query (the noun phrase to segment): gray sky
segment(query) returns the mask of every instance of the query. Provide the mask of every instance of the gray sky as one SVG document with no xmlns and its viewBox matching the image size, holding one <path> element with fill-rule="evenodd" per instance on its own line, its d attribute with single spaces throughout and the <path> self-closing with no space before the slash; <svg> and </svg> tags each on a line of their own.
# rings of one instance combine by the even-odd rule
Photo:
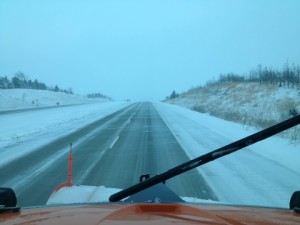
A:
<svg viewBox="0 0 300 225">
<path fill-rule="evenodd" d="M 12 77 L 17 71 L 22 71 L 30 78 L 42 81 L 49 85 L 57 84 L 62 88 L 72 87 L 76 93 L 83 94 L 99 92 L 120 100 L 128 98 L 136 100 L 162 100 L 173 91 L 181 92 L 203 84 L 210 79 L 217 78 L 219 74 L 228 72 L 245 73 L 259 64 L 280 69 L 287 60 L 292 63 L 300 65 L 300 0 L 253 0 L 249 1 L 183 0 L 98 0 L 59 0 L 55 1 L 27 0 L 0 0 L 0 76 Z"/>
</svg>

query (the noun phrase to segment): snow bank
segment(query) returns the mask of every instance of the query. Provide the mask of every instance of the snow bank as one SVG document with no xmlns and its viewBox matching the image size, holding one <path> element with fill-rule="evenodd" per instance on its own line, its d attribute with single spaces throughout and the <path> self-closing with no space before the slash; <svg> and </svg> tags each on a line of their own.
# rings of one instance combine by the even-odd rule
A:
<svg viewBox="0 0 300 225">
<path fill-rule="evenodd" d="M 226 120 L 240 123 L 244 125 L 260 128 L 264 128 L 289 118 L 293 115 L 300 113 L 300 93 L 299 89 L 294 88 L 278 87 L 273 85 L 269 85 L 249 82 L 250 83 L 228 83 L 211 85 L 189 91 L 182 94 L 177 98 L 170 100 L 170 103 L 178 105 L 204 113 L 208 113 L 213 116 L 225 119 Z M 298 129 L 293 129 L 285 133 L 285 137 L 295 140 L 300 140 L 300 128 Z"/>
<path fill-rule="evenodd" d="M 109 100 L 103 99 L 92 99 L 73 94 L 68 94 L 61 92 L 56 92 L 44 90 L 22 89 L 0 89 L 0 111 L 9 110 L 29 108 L 43 107 L 52 106 L 65 105 L 78 104 L 82 104 L 96 102 L 106 102 Z"/>
<path fill-rule="evenodd" d="M 78 186 L 64 187 L 57 191 L 54 191 L 48 200 L 46 204 L 48 205 L 55 204 L 61 204 L 82 203 L 90 203 L 109 202 L 109 198 L 111 195 L 116 193 L 120 191 L 121 189 L 112 188 L 108 188 L 104 186 L 92 186 L 80 185 Z"/>
<path fill-rule="evenodd" d="M 48 109 L 33 111 L 28 111 L 20 113 L 13 113 L 0 115 L 0 165 L 30 152 L 45 144 L 49 143 L 57 138 L 68 134 L 76 130 L 108 115 L 116 111 L 129 105 L 131 103 L 123 102 L 104 102 L 100 103 L 79 105 L 75 105 L 67 107 L 57 107 Z"/>
<path fill-rule="evenodd" d="M 104 186 L 95 186 L 77 185 L 79 186 L 64 187 L 58 190 L 53 192 L 49 198 L 46 204 L 48 205 L 59 204 L 85 203 L 100 203 L 109 202 L 109 197 L 114 194 L 122 190 L 122 189 L 113 188 L 109 188 Z M 221 202 L 214 201 L 188 197 L 181 197 L 184 201 L 192 203 L 197 203 L 220 204 Z"/>
<path fill-rule="evenodd" d="M 198 168 L 199 173 L 203 176 L 215 193 L 220 201 L 234 204 L 257 205 L 261 206 L 282 207 L 288 208 L 289 201 L 291 196 L 294 191 L 299 190 L 300 168 L 300 145 L 291 143 L 285 139 L 277 137 L 273 137 L 250 146 L 242 150 L 209 163 Z M 156 108 L 183 148 L 191 159 L 217 149 L 232 142 L 257 132 L 257 130 L 243 127 L 242 125 L 230 122 L 208 115 L 189 110 L 185 108 L 174 105 L 161 103 L 155 103 Z"/>
</svg>

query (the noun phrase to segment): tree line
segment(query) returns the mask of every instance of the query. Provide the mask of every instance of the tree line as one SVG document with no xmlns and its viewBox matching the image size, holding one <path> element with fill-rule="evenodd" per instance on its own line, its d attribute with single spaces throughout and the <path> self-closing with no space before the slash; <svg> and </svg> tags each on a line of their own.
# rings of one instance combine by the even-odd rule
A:
<svg viewBox="0 0 300 225">
<path fill-rule="evenodd" d="M 91 94 L 87 94 L 87 97 L 90 98 L 102 98 L 110 100 L 113 100 L 111 98 L 100 93 L 93 93 Z"/>
<path fill-rule="evenodd" d="M 217 81 L 211 81 L 207 82 L 207 85 L 218 83 L 237 82 L 257 82 L 261 84 L 269 84 L 288 87 L 296 87 L 300 88 L 300 66 L 296 66 L 295 64 L 290 65 L 287 61 L 281 70 L 275 69 L 268 67 L 263 67 L 262 65 L 258 65 L 257 68 L 250 70 L 247 75 L 242 75 L 234 73 L 220 74 Z"/>
<path fill-rule="evenodd" d="M 29 89 L 42 90 L 46 90 L 58 92 L 64 92 L 68 94 L 73 94 L 72 88 L 66 89 L 62 89 L 58 87 L 58 85 L 53 86 L 55 87 L 50 87 L 45 84 L 46 83 L 41 82 L 36 79 L 32 80 L 28 78 L 25 74 L 21 72 L 17 72 L 11 79 L 7 78 L 7 76 L 1 77 L 0 75 L 0 89 Z"/>
<path fill-rule="evenodd" d="M 290 65 L 288 60 L 281 69 L 274 69 L 270 67 L 263 67 L 262 65 L 258 65 L 257 68 L 251 69 L 248 74 L 243 74 L 243 75 L 235 73 L 220 74 L 217 80 L 211 80 L 206 82 L 206 86 L 217 84 L 237 82 L 256 82 L 260 84 L 267 84 L 276 85 L 280 87 L 300 88 L 300 65 L 296 66 L 295 64 Z M 170 96 L 166 96 L 166 100 L 170 100 L 178 97 L 180 95 L 174 91 L 173 91 Z M 200 87 L 192 88 L 189 90 L 195 90 L 193 89 L 202 88 Z"/>
</svg>

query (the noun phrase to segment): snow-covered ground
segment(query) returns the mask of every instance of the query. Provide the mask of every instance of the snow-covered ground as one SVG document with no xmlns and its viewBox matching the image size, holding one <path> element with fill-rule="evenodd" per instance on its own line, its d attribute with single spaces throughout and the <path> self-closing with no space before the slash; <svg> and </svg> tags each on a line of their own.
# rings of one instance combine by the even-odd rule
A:
<svg viewBox="0 0 300 225">
<path fill-rule="evenodd" d="M 288 208 L 291 195 L 294 191 L 299 190 L 300 168 L 300 157 L 299 144 L 292 144 L 288 141 L 279 137 L 272 137 L 263 141 L 247 147 L 247 149 L 242 150 L 198 168 L 199 173 L 204 176 L 206 180 L 218 197 L 219 201 L 231 204 L 252 205 Z M 194 158 L 256 132 L 257 130 L 246 128 L 241 125 L 189 110 L 178 106 L 157 102 L 154 105 L 190 158 Z M 110 195 L 115 193 L 120 190 L 114 188 L 86 186 L 75 186 L 63 188 L 59 192 L 54 192 L 47 204 L 82 202 L 93 202 L 100 201 L 107 202 Z M 192 202 L 207 203 L 216 203 L 210 200 L 201 200 L 194 198 L 189 198 L 182 196 L 184 200 Z"/>
<path fill-rule="evenodd" d="M 234 82 L 232 83 L 224 83 L 206 86 L 188 91 L 169 101 L 170 103 L 178 105 L 204 113 L 208 113 L 213 116 L 245 125 L 258 128 L 264 128 L 289 118 L 293 115 L 300 113 L 300 92 L 298 88 L 279 87 L 275 85 L 271 85 L 247 82 L 243 83 Z M 284 136 L 294 140 L 300 140 L 300 128 L 291 130 L 291 132 L 286 132 Z"/>
<path fill-rule="evenodd" d="M 246 204 L 253 205 L 283 207 L 288 208 L 289 201 L 293 192 L 300 189 L 299 181 L 300 179 L 300 145 L 279 137 L 272 137 L 237 152 L 216 160 L 197 169 L 205 178 L 210 185 L 220 201 L 236 204 Z M 189 110 L 179 106 L 160 103 L 155 104 L 158 111 L 190 158 L 194 158 L 252 134 L 258 131 L 254 129 L 246 128 L 242 125 L 230 122 L 204 114 Z"/>
<path fill-rule="evenodd" d="M 58 92 L 26 89 L 0 89 L 0 111 L 32 108 L 32 109 L 44 107 L 55 106 L 52 108 L 40 110 L 26 111 L 20 113 L 4 114 L 0 115 L 0 165 L 29 152 L 57 138 L 68 134 L 96 120 L 104 117 L 128 105 L 126 102 L 114 102 L 103 99 L 90 99 L 85 97 Z M 58 107 L 57 102 L 60 105 L 69 106 L 67 107 Z"/>
<path fill-rule="evenodd" d="M 23 155 L 41 146 L 54 140 L 58 137 L 64 136 L 80 128 L 106 116 L 128 105 L 126 102 L 104 102 L 102 103 L 87 104 L 81 105 L 77 105 L 66 107 L 24 112 L 0 115 L 0 165 Z"/>
<path fill-rule="evenodd" d="M 250 146 L 246 149 L 220 159 L 198 168 L 198 171 L 202 174 L 217 196 L 220 201 L 229 203 L 267 206 L 288 207 L 289 198 L 293 192 L 300 189 L 299 181 L 300 177 L 300 144 L 292 144 L 287 140 L 277 137 L 273 137 Z M 98 103 L 56 108 L 18 113 L 0 115 L 0 165 L 33 150 L 32 146 L 38 147 L 55 139 L 59 136 L 65 135 L 77 129 L 128 105 L 128 102 L 104 102 Z M 185 108 L 165 103 L 155 102 L 154 105 L 190 158 L 194 158 L 258 131 L 241 125 L 189 110 Z"/>
<path fill-rule="evenodd" d="M 0 111 L 7 110 L 11 110 L 29 108 L 45 107 L 63 105 L 81 104 L 97 102 L 106 102 L 109 100 L 103 99 L 94 99 L 88 98 L 73 94 L 68 94 L 61 92 L 56 92 L 43 90 L 23 89 L 0 89 Z"/>
<path fill-rule="evenodd" d="M 60 190 L 54 191 L 47 201 L 47 205 L 57 204 L 61 204 L 84 203 L 96 203 L 100 201 L 101 202 L 108 202 L 109 197 L 114 194 L 120 191 L 121 191 L 121 189 L 113 188 L 108 188 L 104 186 L 93 186 L 79 185 L 77 186 L 73 185 L 75 186 L 61 188 Z M 183 200 L 188 202 L 197 203 L 220 203 L 220 202 L 209 200 L 200 199 L 188 197 L 182 197 Z"/>
</svg>

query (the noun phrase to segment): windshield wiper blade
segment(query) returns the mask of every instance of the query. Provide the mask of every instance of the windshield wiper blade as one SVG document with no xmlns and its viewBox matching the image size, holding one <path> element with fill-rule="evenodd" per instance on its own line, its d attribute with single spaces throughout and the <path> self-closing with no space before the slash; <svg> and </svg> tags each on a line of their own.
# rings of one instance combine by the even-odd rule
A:
<svg viewBox="0 0 300 225">
<path fill-rule="evenodd" d="M 143 190 L 181 174 L 194 168 L 207 163 L 216 159 L 232 153 L 245 147 L 253 144 L 257 142 L 265 139 L 281 132 L 297 125 L 300 124 L 300 115 L 299 115 L 292 118 L 282 122 L 263 130 L 239 140 L 215 150 L 194 159 L 173 168 L 161 174 L 155 176 L 121 191 L 114 194 L 110 196 L 109 201 L 112 202 L 116 202 Z"/>
</svg>

